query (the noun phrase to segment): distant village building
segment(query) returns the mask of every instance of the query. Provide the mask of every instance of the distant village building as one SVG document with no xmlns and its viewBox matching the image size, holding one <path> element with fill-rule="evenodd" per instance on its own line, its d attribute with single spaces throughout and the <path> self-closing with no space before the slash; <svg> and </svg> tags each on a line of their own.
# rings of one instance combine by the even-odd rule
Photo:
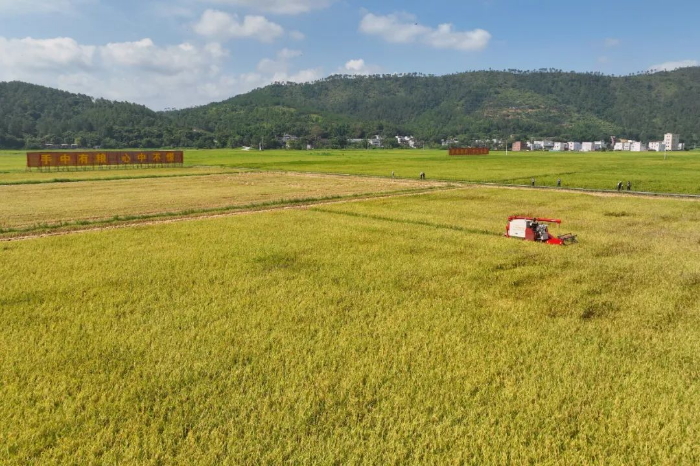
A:
<svg viewBox="0 0 700 466">
<path fill-rule="evenodd" d="M 521 141 L 517 141 L 512 144 L 512 151 L 517 151 L 515 152 L 522 151 L 526 148 L 526 145 Z"/>
<path fill-rule="evenodd" d="M 680 137 L 678 134 L 668 133 L 664 135 L 664 143 L 666 151 L 675 151 L 682 150 L 680 144 Z"/>
<path fill-rule="evenodd" d="M 555 142 L 553 147 L 552 150 L 553 151 L 557 151 L 557 152 L 561 151 L 565 151 L 568 150 L 568 143 L 560 142 Z"/>
<path fill-rule="evenodd" d="M 535 148 L 532 150 L 552 150 L 554 147 L 554 142 L 550 140 L 540 140 L 538 141 L 533 141 L 532 146 Z"/>
<path fill-rule="evenodd" d="M 416 141 L 414 137 L 412 136 L 396 136 L 397 143 L 401 146 L 407 146 L 413 148 L 417 147 L 416 146 Z"/>
<path fill-rule="evenodd" d="M 459 144 L 459 140 L 453 138 L 449 138 L 447 139 L 443 139 L 441 140 L 441 144 L 443 147 L 457 145 Z"/>
<path fill-rule="evenodd" d="M 289 148 L 293 142 L 297 141 L 299 139 L 298 137 L 293 135 L 285 134 L 281 139 L 282 144 Z"/>
<path fill-rule="evenodd" d="M 594 142 L 583 142 L 581 146 L 581 151 L 584 152 L 600 151 L 605 145 L 604 142 L 600 141 L 596 141 Z"/>
<path fill-rule="evenodd" d="M 640 152 L 648 150 L 646 144 L 636 141 L 635 141 L 631 143 L 630 150 L 633 152 Z"/>
<path fill-rule="evenodd" d="M 382 143 L 383 139 L 380 135 L 376 135 L 375 136 L 369 139 L 368 138 L 368 142 L 369 146 L 380 148 L 382 147 Z"/>
<path fill-rule="evenodd" d="M 653 141 L 648 144 L 648 150 L 650 151 L 654 151 L 661 152 L 665 150 L 665 146 L 664 142 L 660 141 Z"/>
<path fill-rule="evenodd" d="M 579 142 L 578 142 L 571 141 L 567 143 L 568 149 L 570 151 L 574 151 L 578 152 L 582 150 L 582 144 Z"/>
</svg>

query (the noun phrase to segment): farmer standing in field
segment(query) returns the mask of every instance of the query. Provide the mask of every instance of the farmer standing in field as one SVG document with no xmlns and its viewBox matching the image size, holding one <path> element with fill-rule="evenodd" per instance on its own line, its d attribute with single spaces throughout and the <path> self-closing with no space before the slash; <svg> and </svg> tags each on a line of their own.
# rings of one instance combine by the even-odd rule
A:
<svg viewBox="0 0 700 466">
<path fill-rule="evenodd" d="M 534 187 L 535 185 L 535 180 L 534 176 L 531 180 L 531 186 Z"/>
<path fill-rule="evenodd" d="M 631 191 L 631 181 L 628 181 L 627 184 L 627 191 Z"/>
<path fill-rule="evenodd" d="M 623 182 L 621 181 L 620 181 L 617 186 L 617 191 L 619 192 L 621 191 L 623 186 Z"/>
<path fill-rule="evenodd" d="M 557 182 L 557 187 L 561 187 L 561 179 L 558 179 Z"/>
</svg>

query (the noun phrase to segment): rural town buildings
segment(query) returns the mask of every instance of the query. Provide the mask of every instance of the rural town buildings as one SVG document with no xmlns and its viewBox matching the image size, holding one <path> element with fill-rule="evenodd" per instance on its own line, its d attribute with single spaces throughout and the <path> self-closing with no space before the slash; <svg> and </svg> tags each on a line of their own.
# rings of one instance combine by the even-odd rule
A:
<svg viewBox="0 0 700 466">
<path fill-rule="evenodd" d="M 446 146 L 450 146 L 457 145 L 459 144 L 459 140 L 453 138 L 449 138 L 447 139 L 443 139 L 441 140 L 441 144 L 443 147 Z"/>
<path fill-rule="evenodd" d="M 395 136 L 397 141 L 400 146 L 407 146 L 413 148 L 415 148 L 417 143 L 416 142 L 415 138 L 412 136 Z"/>
<path fill-rule="evenodd" d="M 664 137 L 664 141 L 665 149 L 669 151 L 673 151 L 680 150 L 679 147 L 680 143 L 678 134 L 668 133 Z"/>
<path fill-rule="evenodd" d="M 369 146 L 381 148 L 383 139 L 380 135 L 376 135 L 375 136 L 369 139 L 368 140 L 368 144 Z"/>
<path fill-rule="evenodd" d="M 567 145 L 569 151 L 581 151 L 582 149 L 582 145 L 580 142 L 576 142 L 572 141 L 570 142 L 568 142 Z"/>
<path fill-rule="evenodd" d="M 665 146 L 664 142 L 660 141 L 653 141 L 648 144 L 648 150 L 650 151 L 654 151 L 661 152 L 665 150 Z"/>
<path fill-rule="evenodd" d="M 646 144 L 636 141 L 631 143 L 630 147 L 630 151 L 635 152 L 640 152 L 648 150 Z"/>
<path fill-rule="evenodd" d="M 552 149 L 554 151 L 564 151 L 568 150 L 568 145 L 567 143 L 559 142 L 555 142 Z"/>
<path fill-rule="evenodd" d="M 512 145 L 512 151 L 523 151 L 526 147 L 526 145 L 521 141 L 514 141 Z"/>
<path fill-rule="evenodd" d="M 583 142 L 582 144 L 581 151 L 586 152 L 590 152 L 595 150 L 594 145 L 594 143 L 590 142 Z"/>
</svg>

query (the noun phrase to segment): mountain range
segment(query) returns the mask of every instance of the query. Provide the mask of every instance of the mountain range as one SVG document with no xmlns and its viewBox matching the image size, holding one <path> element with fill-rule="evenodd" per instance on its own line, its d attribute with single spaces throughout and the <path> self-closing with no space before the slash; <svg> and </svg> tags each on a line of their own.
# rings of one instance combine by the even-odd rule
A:
<svg viewBox="0 0 700 466">
<path fill-rule="evenodd" d="M 75 143 L 85 147 L 236 147 L 264 142 L 267 147 L 276 146 L 282 134 L 290 134 L 310 143 L 344 147 L 348 139 L 362 139 L 378 134 L 386 136 L 411 135 L 431 145 L 451 136 L 463 141 L 492 138 L 516 140 L 543 137 L 562 140 L 607 139 L 612 136 L 648 141 L 662 139 L 664 132 L 680 133 L 682 141 L 691 146 L 700 142 L 700 66 L 676 70 L 617 77 L 593 73 L 562 72 L 557 70 L 523 71 L 479 71 L 440 76 L 419 75 L 334 76 L 306 84 L 276 83 L 224 101 L 187 109 L 157 112 L 133 103 L 111 101 L 20 82 L 0 82 L 0 148 L 40 148 L 46 144 Z"/>
</svg>

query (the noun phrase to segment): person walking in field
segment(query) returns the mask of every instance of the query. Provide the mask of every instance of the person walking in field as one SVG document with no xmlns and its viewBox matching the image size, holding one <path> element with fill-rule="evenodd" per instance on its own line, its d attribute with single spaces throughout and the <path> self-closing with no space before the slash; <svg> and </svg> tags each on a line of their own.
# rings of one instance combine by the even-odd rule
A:
<svg viewBox="0 0 700 466">
<path fill-rule="evenodd" d="M 628 181 L 627 184 L 627 191 L 631 191 L 631 181 Z"/>
<path fill-rule="evenodd" d="M 420 178 L 421 180 L 425 180 L 425 173 L 423 172 L 420 173 Z"/>
<path fill-rule="evenodd" d="M 395 176 L 394 171 L 392 171 L 392 172 L 392 176 L 391 174 L 392 178 L 393 180 Z"/>
<path fill-rule="evenodd" d="M 561 179 L 558 179 L 557 182 L 557 187 L 561 187 Z"/>
<path fill-rule="evenodd" d="M 620 181 L 617 186 L 617 191 L 619 192 L 621 191 L 623 186 L 623 182 L 621 181 Z"/>
<path fill-rule="evenodd" d="M 534 176 L 531 180 L 531 186 L 534 187 L 535 187 L 535 180 Z"/>
</svg>

